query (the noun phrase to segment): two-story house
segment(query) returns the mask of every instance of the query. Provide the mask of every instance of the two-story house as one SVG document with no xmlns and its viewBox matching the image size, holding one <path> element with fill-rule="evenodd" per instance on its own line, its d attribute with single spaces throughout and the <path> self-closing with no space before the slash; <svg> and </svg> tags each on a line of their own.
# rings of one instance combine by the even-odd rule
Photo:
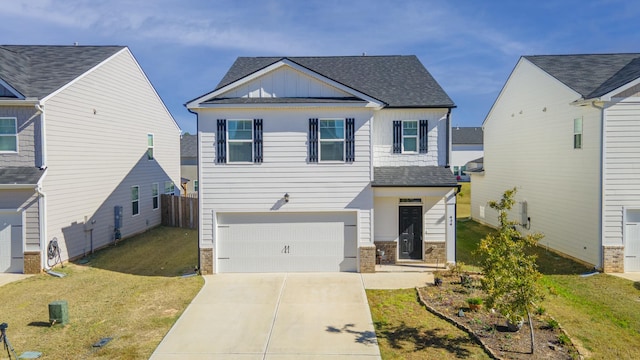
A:
<svg viewBox="0 0 640 360">
<path fill-rule="evenodd" d="M 452 146 L 451 165 L 454 174 L 458 180 L 467 181 L 469 180 L 469 176 L 466 172 L 468 163 L 471 162 L 474 164 L 481 160 L 484 154 L 483 149 L 483 129 L 480 127 L 454 127 L 452 130 Z"/>
<path fill-rule="evenodd" d="M 128 48 L 120 46 L 27 46 L 9 45 L 0 47 L 0 272 L 36 273 L 61 261 L 86 255 L 117 240 L 143 231 L 160 223 L 160 193 L 173 192 L 173 184 L 179 182 L 179 128 Z"/>
<path fill-rule="evenodd" d="M 609 272 L 640 271 L 640 54 L 588 54 L 580 55 L 525 56 L 520 58 L 484 122 L 484 172 L 472 173 L 472 218 L 497 226 L 497 216 L 487 205 L 487 201 L 499 199 L 504 190 L 517 187 L 517 204 L 511 217 L 522 224 L 521 231 L 541 232 L 545 235 L 540 244 Z"/>
<path fill-rule="evenodd" d="M 214 90 L 186 103 L 188 109 L 197 113 L 200 211 L 200 268 L 203 273 L 238 272 L 375 271 L 376 253 L 388 261 L 424 261 L 442 264 L 455 261 L 455 206 L 456 180 L 448 166 L 450 154 L 450 116 L 454 103 L 415 56 L 338 56 L 330 57 L 239 57 Z"/>
<path fill-rule="evenodd" d="M 188 195 L 193 195 L 198 193 L 198 188 L 197 167 L 198 163 L 197 152 L 197 135 L 183 134 L 180 141 L 180 161 L 182 189 L 183 194 Z"/>
</svg>

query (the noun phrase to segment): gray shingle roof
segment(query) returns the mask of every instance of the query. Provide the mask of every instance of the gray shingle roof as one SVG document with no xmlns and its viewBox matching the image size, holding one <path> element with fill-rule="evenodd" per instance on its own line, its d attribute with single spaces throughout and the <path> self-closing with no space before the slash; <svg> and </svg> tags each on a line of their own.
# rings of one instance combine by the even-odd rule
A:
<svg viewBox="0 0 640 360">
<path fill-rule="evenodd" d="M 461 144 L 483 144 L 483 131 L 482 127 L 456 127 L 452 129 L 452 144 L 460 145 Z"/>
<path fill-rule="evenodd" d="M 43 98 L 55 91 L 92 68 L 125 47 L 121 46 L 67 46 L 13 45 L 1 45 L 0 50 L 0 78 L 23 95 L 24 97 Z"/>
<path fill-rule="evenodd" d="M 180 149 L 181 149 L 180 153 L 181 157 L 197 157 L 197 135 L 184 134 L 181 138 L 180 145 Z"/>
<path fill-rule="evenodd" d="M 455 177 L 452 173 L 450 169 L 436 166 L 402 166 L 398 167 L 374 167 L 374 179 L 372 183 L 372 187 L 453 187 L 458 185 Z"/>
<path fill-rule="evenodd" d="M 36 185 L 43 173 L 43 171 L 37 168 L 33 167 L 0 167 L 0 185 Z"/>
<path fill-rule="evenodd" d="M 241 79 L 283 59 L 287 59 L 314 72 L 385 103 L 389 107 L 455 107 L 453 102 L 415 55 L 408 56 L 343 56 L 321 57 L 239 57 L 223 78 L 214 91 Z"/>
<path fill-rule="evenodd" d="M 606 94 L 640 77 L 640 54 L 636 53 L 626 54 L 597 54 L 575 55 L 557 55 L 523 56 L 528 60 L 578 93 L 585 99 L 596 98 Z"/>
</svg>

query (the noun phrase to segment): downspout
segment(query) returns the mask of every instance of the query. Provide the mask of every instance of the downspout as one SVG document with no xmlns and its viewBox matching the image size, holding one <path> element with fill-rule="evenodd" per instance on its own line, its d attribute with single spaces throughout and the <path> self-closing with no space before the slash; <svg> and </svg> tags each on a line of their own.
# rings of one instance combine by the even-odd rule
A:
<svg viewBox="0 0 640 360">
<path fill-rule="evenodd" d="M 200 155 L 199 132 L 199 117 L 198 113 L 191 110 L 192 109 L 187 108 L 188 112 L 196 115 L 196 125 L 197 147 L 197 173 L 197 179 L 199 188 L 198 191 L 198 212 L 199 220 L 198 219 L 199 228 L 202 223 L 201 195 L 202 185 L 200 178 L 200 163 L 199 159 Z M 202 274 L 201 269 L 201 232 L 198 228 L 198 252 L 197 256 L 198 260 L 197 272 Z M 215 267 L 216 258 L 215 249 L 214 250 L 214 255 L 212 261 L 214 262 L 213 266 Z M 212 231 L 216 231 L 215 227 Z M 215 248 L 215 242 L 214 245 Z"/>
<path fill-rule="evenodd" d="M 46 205 L 46 194 L 42 190 L 42 183 L 47 173 L 47 169 L 45 169 L 43 174 L 39 180 L 34 190 L 38 196 L 38 206 L 39 228 L 39 240 L 40 244 L 41 264 L 41 268 L 46 270 L 50 269 L 47 264 L 46 257 L 47 257 L 46 253 L 47 243 L 46 245 L 47 237 L 47 228 Z"/>
<path fill-rule="evenodd" d="M 47 165 L 47 151 L 46 142 L 45 119 L 45 113 L 43 104 L 37 102 L 34 106 L 40 115 L 41 124 L 40 125 L 40 141 L 41 139 L 40 145 L 42 157 L 41 160 L 40 169 L 42 170 L 46 169 Z"/>
<path fill-rule="evenodd" d="M 599 256 L 599 268 L 604 270 L 603 253 L 604 255 L 604 224 L 605 214 L 603 206 L 604 206 L 604 190 L 605 182 L 604 178 L 606 138 L 605 137 L 605 125 L 604 106 L 601 107 L 596 105 L 596 101 L 593 101 L 589 104 L 594 108 L 600 110 L 601 126 L 601 143 L 600 150 L 599 189 L 599 211 L 600 215 L 599 224 L 599 235 L 600 239 Z"/>
<path fill-rule="evenodd" d="M 446 118 L 446 130 L 447 128 L 446 135 L 447 140 L 446 143 L 446 147 L 445 151 L 446 155 L 445 166 L 446 168 L 450 168 L 450 159 L 451 137 L 450 121 L 451 113 L 451 108 L 448 108 Z"/>
</svg>

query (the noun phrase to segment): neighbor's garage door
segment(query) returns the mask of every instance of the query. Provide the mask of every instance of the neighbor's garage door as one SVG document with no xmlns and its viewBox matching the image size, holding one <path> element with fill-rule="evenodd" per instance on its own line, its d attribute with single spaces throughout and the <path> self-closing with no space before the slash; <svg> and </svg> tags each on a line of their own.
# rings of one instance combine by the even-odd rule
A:
<svg viewBox="0 0 640 360">
<path fill-rule="evenodd" d="M 218 214 L 217 272 L 323 272 L 356 271 L 357 234 L 355 213 L 254 214 L 233 214 Z"/>
<path fill-rule="evenodd" d="M 0 272 L 23 272 L 23 255 L 22 246 L 23 238 L 22 213 L 13 211 L 2 211 L 0 214 Z"/>
</svg>

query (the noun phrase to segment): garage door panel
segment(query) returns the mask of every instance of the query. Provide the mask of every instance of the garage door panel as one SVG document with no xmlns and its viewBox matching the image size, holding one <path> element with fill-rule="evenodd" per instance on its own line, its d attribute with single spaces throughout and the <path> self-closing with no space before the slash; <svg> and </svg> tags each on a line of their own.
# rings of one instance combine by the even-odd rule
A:
<svg viewBox="0 0 640 360">
<path fill-rule="evenodd" d="M 345 222 L 340 220 L 356 216 L 348 214 L 330 214 L 313 218 L 308 214 L 266 215 L 261 217 L 255 214 L 226 214 L 219 217 L 217 253 L 219 272 L 294 272 L 317 271 L 327 272 L 346 271 L 356 271 L 356 238 L 357 232 L 355 226 L 345 226 Z"/>
<path fill-rule="evenodd" d="M 22 214 L 17 212 L 0 212 L 0 272 L 23 272 L 23 237 Z"/>
</svg>

